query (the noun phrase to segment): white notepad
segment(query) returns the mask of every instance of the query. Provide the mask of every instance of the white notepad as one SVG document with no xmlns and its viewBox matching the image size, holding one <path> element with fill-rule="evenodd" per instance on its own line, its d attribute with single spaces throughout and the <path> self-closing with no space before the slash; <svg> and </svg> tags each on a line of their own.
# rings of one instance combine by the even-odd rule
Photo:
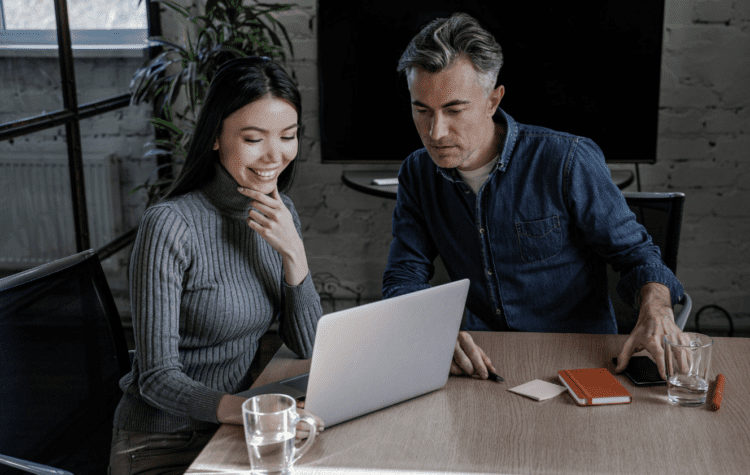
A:
<svg viewBox="0 0 750 475">
<path fill-rule="evenodd" d="M 537 379 L 532 381 L 531 381 L 509 389 L 508 390 L 515 393 L 528 397 L 537 401 L 540 401 L 552 398 L 566 391 L 566 387 Z"/>
</svg>

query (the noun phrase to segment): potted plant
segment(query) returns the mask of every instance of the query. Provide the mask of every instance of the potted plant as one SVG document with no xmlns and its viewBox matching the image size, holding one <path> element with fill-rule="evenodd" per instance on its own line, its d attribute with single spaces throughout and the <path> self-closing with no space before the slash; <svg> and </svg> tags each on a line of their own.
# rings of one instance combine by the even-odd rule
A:
<svg viewBox="0 0 750 475">
<path fill-rule="evenodd" d="M 174 164 L 181 164 L 187 152 L 203 98 L 210 82 L 221 64 L 232 58 L 248 56 L 264 56 L 283 61 L 287 60 L 283 45 L 289 46 L 289 52 L 293 55 L 292 44 L 284 25 L 270 14 L 290 9 L 293 5 L 271 4 L 254 1 L 244 6 L 242 0 L 206 0 L 204 15 L 192 15 L 186 8 L 167 0 L 153 0 L 176 12 L 188 22 L 197 26 L 199 31 L 193 40 L 187 27 L 185 45 L 152 36 L 151 41 L 161 46 L 162 51 L 136 71 L 130 85 L 131 91 L 131 104 L 152 103 L 157 115 L 149 121 L 154 125 L 157 137 L 154 148 L 146 152 L 143 157 L 156 156 L 159 164 L 150 177 L 132 192 L 145 188 L 148 195 L 148 205 L 156 201 L 172 180 Z"/>
</svg>

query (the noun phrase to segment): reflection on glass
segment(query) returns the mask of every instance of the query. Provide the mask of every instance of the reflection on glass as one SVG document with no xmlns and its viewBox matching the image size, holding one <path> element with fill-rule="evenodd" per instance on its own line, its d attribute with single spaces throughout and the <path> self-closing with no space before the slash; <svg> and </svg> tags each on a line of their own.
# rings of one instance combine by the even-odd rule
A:
<svg viewBox="0 0 750 475">
<path fill-rule="evenodd" d="M 55 12 L 53 0 L 2 0 L 6 29 L 11 30 L 22 30 L 43 29 L 56 30 Z"/>
<path fill-rule="evenodd" d="M 92 246 L 97 247 L 105 245 L 126 231 L 137 226 L 145 207 L 146 196 L 144 191 L 131 193 L 134 188 L 141 184 L 152 171 L 154 167 L 153 158 L 144 159 L 140 157 L 147 149 L 146 145 L 153 140 L 153 132 L 148 120 L 150 109 L 146 107 L 129 107 L 88 118 L 80 122 L 83 157 L 90 229 Z M 105 268 L 109 263 L 102 262 Z"/>
<path fill-rule="evenodd" d="M 145 6 L 147 0 L 142 0 L 140 6 L 138 0 L 67 0 L 70 29 L 146 29 L 147 25 Z M 2 0 L 7 30 L 21 29 L 30 30 L 39 29 L 56 29 L 55 14 L 53 0 Z"/>
<path fill-rule="evenodd" d="M 79 105 L 85 104 L 129 93 L 129 84 L 136 70 L 142 66 L 143 58 L 138 56 L 134 57 L 128 56 L 116 58 L 106 58 L 78 55 L 74 54 L 74 63 L 76 74 L 77 95 Z"/>
<path fill-rule="evenodd" d="M 15 269 L 30 268 L 72 254 L 76 252 L 72 205 L 64 127 L 47 130 L 0 142 L 0 222 L 3 230 L 0 234 L 0 269 Z"/>
<path fill-rule="evenodd" d="M 0 123 L 11 122 L 63 109 L 63 102 L 58 57 L 35 57 L 11 56 L 2 58 L 0 62 Z"/>
</svg>

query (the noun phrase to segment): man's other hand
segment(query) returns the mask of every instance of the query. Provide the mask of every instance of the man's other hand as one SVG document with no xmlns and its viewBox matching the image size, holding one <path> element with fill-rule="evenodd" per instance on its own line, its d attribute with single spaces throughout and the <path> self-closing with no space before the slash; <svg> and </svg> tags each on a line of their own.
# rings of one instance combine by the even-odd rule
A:
<svg viewBox="0 0 750 475">
<path fill-rule="evenodd" d="M 644 349 L 648 351 L 656 362 L 659 373 L 664 380 L 666 380 L 666 373 L 665 356 L 663 348 L 663 339 L 668 334 L 682 331 L 674 322 L 674 316 L 672 308 L 669 289 L 665 285 L 651 282 L 644 285 L 640 290 L 641 303 L 637 323 L 624 345 L 617 359 L 618 364 L 615 369 L 617 373 L 622 372 L 627 366 L 631 357 L 635 353 Z"/>
<path fill-rule="evenodd" d="M 466 374 L 478 379 L 487 379 L 489 375 L 489 371 L 496 373 L 497 372 L 489 359 L 480 347 L 476 345 L 470 335 L 466 331 L 459 332 L 455 347 L 453 361 L 451 362 L 450 373 L 457 375 L 462 375 Z"/>
</svg>

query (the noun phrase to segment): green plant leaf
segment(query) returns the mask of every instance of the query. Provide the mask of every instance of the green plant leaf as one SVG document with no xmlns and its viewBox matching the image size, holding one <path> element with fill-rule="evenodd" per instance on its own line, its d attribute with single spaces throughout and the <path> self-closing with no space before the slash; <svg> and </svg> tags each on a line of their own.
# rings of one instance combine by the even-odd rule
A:
<svg viewBox="0 0 750 475">
<path fill-rule="evenodd" d="M 168 40 L 162 37 L 151 37 L 150 40 L 162 45 L 171 47 L 173 49 L 179 51 L 184 54 L 188 54 L 188 51 L 182 46 L 178 44 Z"/>
<path fill-rule="evenodd" d="M 294 55 L 292 42 L 285 27 L 277 20 L 267 14 L 266 17 L 271 19 L 272 26 L 267 25 L 265 20 L 258 16 L 258 20 L 266 29 L 266 31 L 273 42 L 276 46 L 283 47 L 282 43 L 279 37 L 274 30 L 274 27 L 278 27 L 281 31 L 290 49 L 290 53 L 292 56 Z M 279 52 L 283 59 L 286 59 L 283 50 L 279 51 Z"/>
<path fill-rule="evenodd" d="M 176 133 L 181 134 L 182 132 L 180 128 L 172 122 L 159 118 L 153 118 L 148 121 L 155 125 L 160 125 L 166 127 Z"/>
<path fill-rule="evenodd" d="M 167 60 L 165 55 L 161 61 L 155 61 L 148 67 L 139 69 L 131 82 L 131 91 L 133 91 L 134 95 L 140 98 L 146 92 L 156 83 L 160 80 L 160 75 L 169 65 L 174 63 L 174 60 Z"/>
<path fill-rule="evenodd" d="M 167 7 L 175 11 L 184 17 L 187 18 L 191 15 L 186 9 L 181 6 L 170 1 L 164 0 L 152 0 L 152 1 L 163 4 Z"/>
<path fill-rule="evenodd" d="M 157 156 L 172 156 L 172 150 L 162 149 L 150 149 L 142 154 L 141 158 L 147 158 Z M 158 169 L 165 166 L 167 164 L 155 167 Z"/>
<path fill-rule="evenodd" d="M 179 92 L 182 84 L 182 76 L 179 74 L 175 75 L 175 79 L 172 83 L 169 94 L 169 104 L 173 106 L 179 96 Z"/>
</svg>

